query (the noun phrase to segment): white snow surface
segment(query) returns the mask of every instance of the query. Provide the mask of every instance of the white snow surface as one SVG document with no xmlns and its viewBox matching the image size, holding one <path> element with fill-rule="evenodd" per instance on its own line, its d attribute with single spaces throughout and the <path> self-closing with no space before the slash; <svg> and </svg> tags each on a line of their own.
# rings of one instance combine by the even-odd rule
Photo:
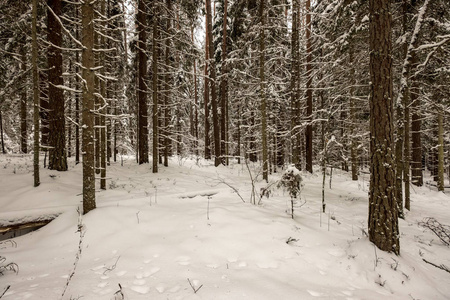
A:
<svg viewBox="0 0 450 300">
<path fill-rule="evenodd" d="M 417 225 L 426 217 L 432 217 L 449 226 L 450 198 L 428 187 L 412 188 L 412 209 L 400 222 L 401 256 L 377 250 L 366 236 L 368 207 L 368 175 L 361 175 L 359 181 L 351 181 L 351 175 L 335 169 L 331 189 L 326 185 L 327 213 L 321 213 L 321 176 L 318 168 L 313 175 L 302 172 L 304 186 L 301 196 L 307 203 L 295 209 L 295 219 L 290 218 L 290 195 L 273 187 L 269 198 L 264 198 L 261 205 L 250 205 L 251 181 L 245 165 L 232 164 L 216 168 L 208 161 L 192 159 L 171 159 L 169 168 L 162 167 L 153 175 L 150 164 L 137 165 L 131 156 L 122 165 L 112 162 L 107 171 L 108 189 L 96 193 L 97 208 L 82 217 L 84 235 L 81 245 L 82 252 L 63 298 L 62 294 L 74 266 L 80 239 L 77 208 L 81 205 L 82 169 L 71 160 L 68 172 L 57 172 L 41 168 L 41 186 L 33 188 L 32 157 L 0 155 L 0 224 L 7 224 L 12 221 L 60 213 L 56 219 L 39 230 L 13 239 L 16 244 L 0 243 L 0 255 L 6 257 L 6 262 L 14 262 L 20 267 L 18 275 L 7 270 L 0 277 L 0 295 L 9 284 L 11 286 L 1 299 L 259 299 L 450 299 L 450 274 L 424 262 L 423 258 L 438 265 L 450 266 L 450 250 L 431 232 Z M 247 203 L 243 202 L 222 180 L 234 187 Z M 267 184 L 259 178 L 256 189 L 257 193 Z M 280 170 L 269 177 L 274 181 L 282 174 Z M 261 167 L 256 163 L 250 167 L 257 174 Z M 124 298 L 117 293 L 120 283 Z"/>
</svg>

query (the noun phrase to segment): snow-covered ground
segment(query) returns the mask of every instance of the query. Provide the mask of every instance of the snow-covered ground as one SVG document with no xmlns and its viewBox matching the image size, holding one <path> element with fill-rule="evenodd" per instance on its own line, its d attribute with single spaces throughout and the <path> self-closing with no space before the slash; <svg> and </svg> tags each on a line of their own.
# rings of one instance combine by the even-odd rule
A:
<svg viewBox="0 0 450 300">
<path fill-rule="evenodd" d="M 294 220 L 289 216 L 290 204 L 288 193 L 272 185 L 270 198 L 263 198 L 260 205 L 250 205 L 252 185 L 246 166 L 233 163 L 228 167 L 214 167 L 208 161 L 191 159 L 172 159 L 168 168 L 160 167 L 160 173 L 151 174 L 151 165 L 137 165 L 132 158 L 127 158 L 122 166 L 117 162 L 108 167 L 108 190 L 97 192 L 97 209 L 79 219 L 77 208 L 81 203 L 81 165 L 75 166 L 71 159 L 69 172 L 59 172 L 41 169 L 41 186 L 32 188 L 32 156 L 0 155 L 0 223 L 4 225 L 13 220 L 25 220 L 44 215 L 61 213 L 54 221 L 39 230 L 13 239 L 15 243 L 0 243 L 0 255 L 19 266 L 18 274 L 8 271 L 0 276 L 0 296 L 7 285 L 11 286 L 1 299 L 123 299 L 156 299 L 446 299 L 450 299 L 450 274 L 423 261 L 450 266 L 450 250 L 431 232 L 418 225 L 425 217 L 433 217 L 445 225 L 450 223 L 450 197 L 426 187 L 412 189 L 412 209 L 400 223 L 401 241 L 401 255 L 397 256 L 377 250 L 366 237 L 368 204 L 368 175 L 361 176 L 359 181 L 351 181 L 349 175 L 339 170 L 334 170 L 331 190 L 327 179 L 326 195 L 327 213 L 320 213 L 322 177 L 318 169 L 314 175 L 303 174 L 302 200 L 297 203 Z M 82 225 L 81 256 L 76 260 L 80 242 L 79 221 Z M 257 195 L 266 184 L 259 179 L 256 185 Z M 281 177 L 278 173 L 270 177 L 273 182 Z M 258 174 L 259 165 L 252 165 L 252 170 Z"/>
</svg>

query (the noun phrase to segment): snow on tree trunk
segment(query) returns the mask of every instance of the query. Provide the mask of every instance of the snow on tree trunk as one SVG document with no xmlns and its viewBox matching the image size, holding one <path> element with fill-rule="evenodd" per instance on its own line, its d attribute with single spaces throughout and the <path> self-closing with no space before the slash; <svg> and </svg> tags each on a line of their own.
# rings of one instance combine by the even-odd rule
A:
<svg viewBox="0 0 450 300">
<path fill-rule="evenodd" d="M 369 24 L 370 40 L 370 76 L 371 80 L 370 91 L 370 169 L 371 173 L 369 197 L 369 217 L 368 224 L 369 238 L 379 249 L 400 254 L 400 249 L 398 225 L 398 213 L 395 195 L 395 163 L 393 149 L 391 148 L 394 144 L 393 131 L 393 113 L 392 60 L 391 25 L 390 0 L 369 0 L 370 19 Z"/>
</svg>

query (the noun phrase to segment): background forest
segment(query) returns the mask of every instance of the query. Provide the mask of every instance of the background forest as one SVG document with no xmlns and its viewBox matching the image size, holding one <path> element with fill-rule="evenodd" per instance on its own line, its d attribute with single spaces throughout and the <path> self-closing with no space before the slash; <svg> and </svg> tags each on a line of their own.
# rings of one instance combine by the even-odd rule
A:
<svg viewBox="0 0 450 300">
<path fill-rule="evenodd" d="M 355 181 L 360 168 L 368 165 L 369 121 L 369 92 L 368 1 L 318 1 L 311 6 L 310 1 L 281 2 L 231 1 L 202 2 L 198 1 L 96 1 L 93 8 L 92 71 L 95 124 L 95 171 L 106 177 L 106 164 L 120 155 L 135 154 L 138 163 L 153 162 L 153 172 L 158 172 L 158 165 L 167 166 L 170 155 L 213 157 L 217 163 L 228 164 L 230 158 L 246 157 L 251 161 L 261 160 L 264 164 L 264 178 L 290 162 L 312 173 L 313 164 L 333 163 L 351 172 Z M 83 46 L 81 5 L 75 1 L 37 1 L 36 28 L 32 33 L 31 2 L 3 0 L 1 4 L 1 63 L 0 92 L 2 152 L 29 153 L 33 146 L 33 107 L 38 107 L 40 127 L 39 148 L 49 154 L 44 166 L 60 171 L 67 170 L 67 156 L 80 162 L 81 140 L 82 52 Z M 449 9 L 447 1 L 415 1 L 405 0 L 392 2 L 392 48 L 395 109 L 395 149 L 398 178 L 418 186 L 423 184 L 423 168 L 430 170 L 440 190 L 444 188 L 444 169 L 450 171 L 446 158 L 448 145 L 449 47 Z M 326 156 L 326 144 L 332 135 L 343 147 L 342 156 L 331 161 Z M 38 69 L 39 94 L 33 103 L 33 62 Z M 32 61 L 32 36 L 36 33 L 37 57 Z"/>
</svg>

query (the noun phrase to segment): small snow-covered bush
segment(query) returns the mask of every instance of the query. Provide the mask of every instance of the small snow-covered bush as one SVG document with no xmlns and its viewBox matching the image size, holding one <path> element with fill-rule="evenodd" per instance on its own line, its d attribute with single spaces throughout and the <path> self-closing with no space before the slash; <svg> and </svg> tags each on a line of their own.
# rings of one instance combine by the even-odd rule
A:
<svg viewBox="0 0 450 300">
<path fill-rule="evenodd" d="M 301 187 L 302 180 L 301 173 L 294 165 L 290 165 L 284 172 L 278 184 L 278 187 L 284 188 L 287 192 L 288 191 L 291 198 L 295 199 L 300 195 Z"/>
<path fill-rule="evenodd" d="M 290 165 L 284 172 L 277 186 L 284 189 L 289 193 L 291 200 L 291 214 L 292 220 L 294 217 L 294 205 L 296 202 L 296 200 L 300 198 L 300 194 L 302 185 L 302 180 L 301 173 L 294 165 Z"/>
</svg>

